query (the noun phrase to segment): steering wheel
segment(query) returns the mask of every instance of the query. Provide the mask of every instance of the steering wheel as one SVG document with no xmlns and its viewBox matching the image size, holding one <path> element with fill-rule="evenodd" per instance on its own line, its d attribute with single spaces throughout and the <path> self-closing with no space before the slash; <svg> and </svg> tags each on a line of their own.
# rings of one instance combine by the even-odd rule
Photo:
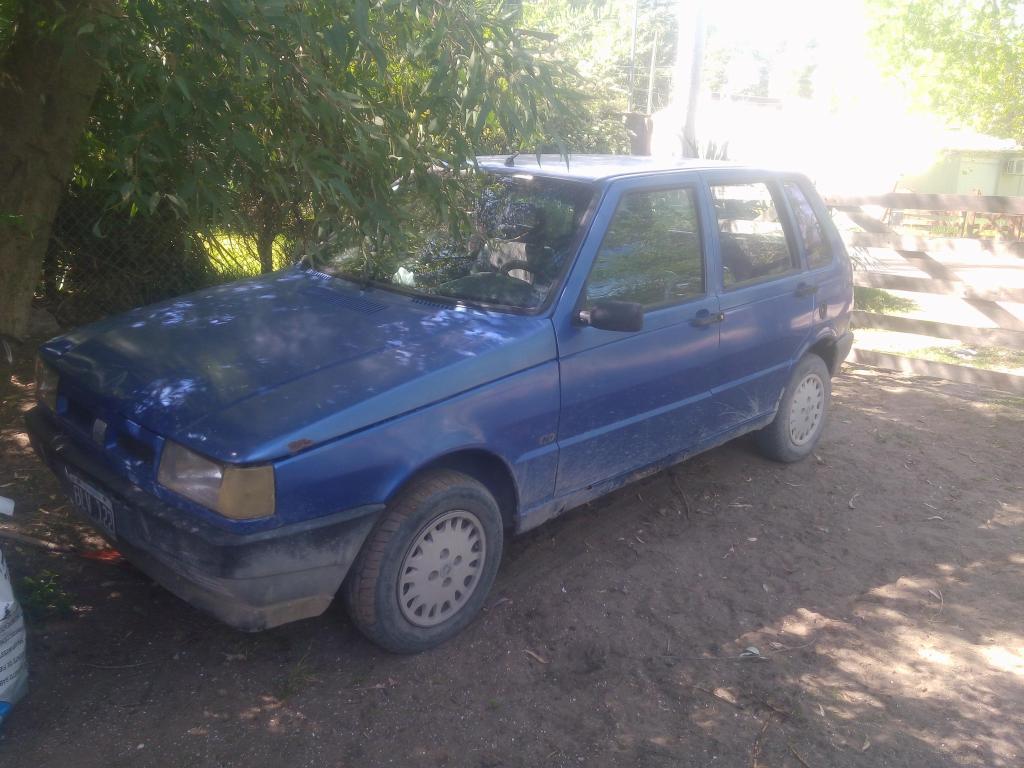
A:
<svg viewBox="0 0 1024 768">
<path fill-rule="evenodd" d="M 519 259 L 514 259 L 502 265 L 499 269 L 499 273 L 504 277 L 512 279 L 520 280 L 532 285 L 531 281 L 515 277 L 508 273 L 515 270 L 527 272 L 535 279 L 536 276 L 533 268 L 527 261 Z"/>
</svg>

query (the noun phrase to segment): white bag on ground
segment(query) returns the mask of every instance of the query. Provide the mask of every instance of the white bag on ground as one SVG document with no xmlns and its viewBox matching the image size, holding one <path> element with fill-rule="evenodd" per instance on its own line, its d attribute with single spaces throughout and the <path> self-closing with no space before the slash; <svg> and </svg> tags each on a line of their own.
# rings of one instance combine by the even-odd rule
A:
<svg viewBox="0 0 1024 768">
<path fill-rule="evenodd" d="M 27 688 L 26 643 L 25 626 L 21 608 L 14 597 L 10 581 L 10 573 L 1 549 L 0 552 L 0 724 L 2 724 L 13 705 L 25 694 Z"/>
</svg>

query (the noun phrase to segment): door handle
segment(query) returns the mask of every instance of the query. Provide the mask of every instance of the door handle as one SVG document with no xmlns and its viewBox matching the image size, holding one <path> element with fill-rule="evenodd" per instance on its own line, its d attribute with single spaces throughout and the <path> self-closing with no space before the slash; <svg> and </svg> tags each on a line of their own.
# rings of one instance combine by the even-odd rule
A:
<svg viewBox="0 0 1024 768">
<path fill-rule="evenodd" d="M 721 312 L 712 313 L 706 310 L 701 310 L 695 317 L 690 320 L 690 325 L 697 327 L 706 327 L 716 323 L 724 322 L 725 314 Z"/>
<path fill-rule="evenodd" d="M 799 297 L 804 297 L 813 295 L 817 293 L 819 289 L 819 285 L 805 282 L 801 282 L 796 289 L 796 295 Z"/>
</svg>

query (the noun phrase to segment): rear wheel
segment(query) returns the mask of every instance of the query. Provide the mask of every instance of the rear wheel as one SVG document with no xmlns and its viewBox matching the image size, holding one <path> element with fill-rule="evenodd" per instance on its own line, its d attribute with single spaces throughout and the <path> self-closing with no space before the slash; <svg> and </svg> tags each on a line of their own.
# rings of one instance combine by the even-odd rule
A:
<svg viewBox="0 0 1024 768">
<path fill-rule="evenodd" d="M 367 540 L 346 581 L 344 596 L 352 619 L 363 634 L 386 649 L 399 653 L 411 653 L 429 649 L 451 638 L 471 622 L 479 612 L 497 574 L 503 545 L 503 523 L 499 507 L 487 489 L 479 482 L 456 471 L 442 470 L 423 475 L 397 496 Z"/>
<path fill-rule="evenodd" d="M 808 354 L 797 364 L 783 394 L 774 421 L 755 435 L 761 452 L 768 457 L 781 462 L 795 462 L 803 459 L 813 452 L 826 423 L 831 393 L 829 369 L 823 360 L 815 354 Z"/>
</svg>

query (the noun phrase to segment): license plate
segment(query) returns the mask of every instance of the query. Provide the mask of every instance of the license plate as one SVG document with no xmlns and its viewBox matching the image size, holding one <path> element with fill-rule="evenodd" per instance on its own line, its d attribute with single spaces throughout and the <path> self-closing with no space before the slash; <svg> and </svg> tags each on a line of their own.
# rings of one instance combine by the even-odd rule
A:
<svg viewBox="0 0 1024 768">
<path fill-rule="evenodd" d="M 115 521 L 112 503 L 108 496 L 80 477 L 70 471 L 66 471 L 67 477 L 71 485 L 73 504 L 83 513 L 94 522 L 113 539 L 116 538 Z"/>
</svg>

